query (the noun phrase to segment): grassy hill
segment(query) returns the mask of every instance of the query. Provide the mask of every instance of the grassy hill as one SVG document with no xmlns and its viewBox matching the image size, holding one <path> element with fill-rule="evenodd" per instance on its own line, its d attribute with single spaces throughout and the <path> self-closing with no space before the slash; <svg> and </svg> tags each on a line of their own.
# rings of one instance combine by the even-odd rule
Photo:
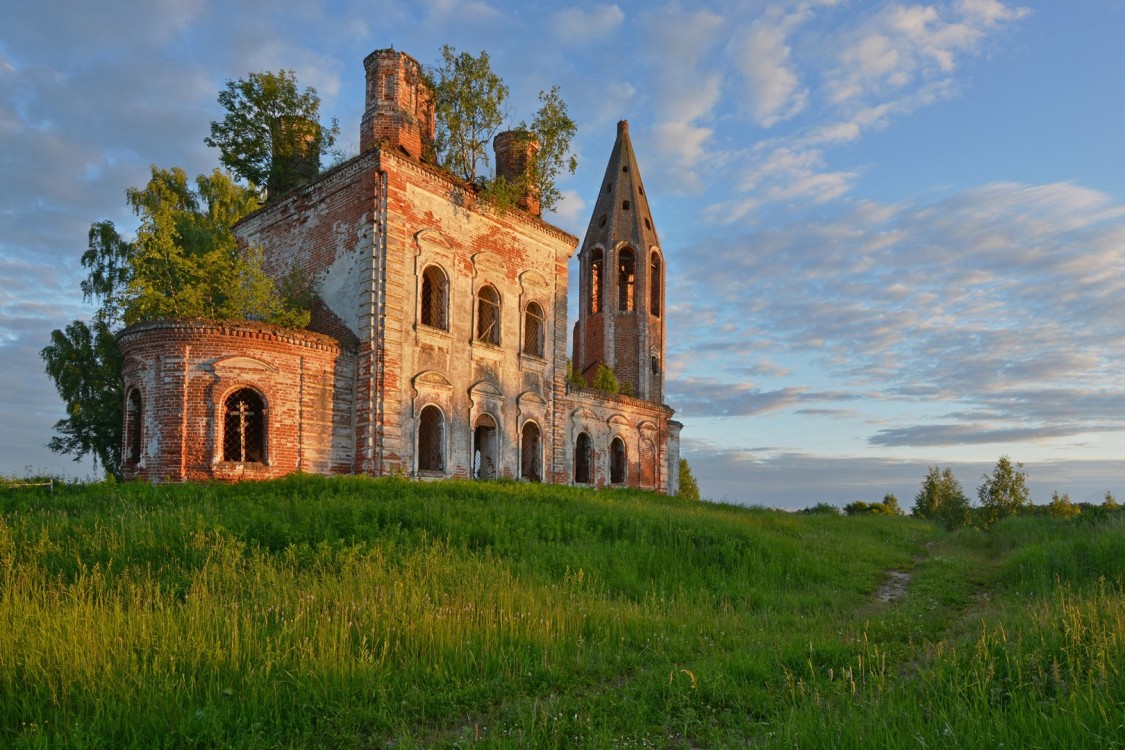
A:
<svg viewBox="0 0 1125 750">
<path fill-rule="evenodd" d="M 1092 523 L 1015 517 L 985 533 L 964 530 L 951 535 L 907 517 L 806 515 L 683 501 L 630 491 L 599 491 L 508 483 L 421 483 L 353 478 L 296 477 L 277 482 L 239 485 L 96 485 L 0 490 L 0 746 L 5 747 L 900 747 L 1125 747 L 1125 513 Z M 912 575 L 905 595 L 884 603 L 877 594 L 894 570 Z"/>
</svg>

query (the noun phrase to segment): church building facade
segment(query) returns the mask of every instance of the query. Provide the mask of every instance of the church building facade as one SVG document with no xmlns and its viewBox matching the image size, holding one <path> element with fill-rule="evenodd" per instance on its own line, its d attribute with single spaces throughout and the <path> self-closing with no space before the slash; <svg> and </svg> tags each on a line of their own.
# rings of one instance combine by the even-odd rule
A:
<svg viewBox="0 0 1125 750">
<path fill-rule="evenodd" d="M 360 154 L 266 205 L 235 227 L 242 243 L 262 249 L 266 270 L 277 278 L 295 272 L 315 281 L 317 297 L 309 330 L 292 330 L 250 321 L 168 320 L 135 324 L 120 333 L 126 403 L 123 456 L 124 477 L 154 481 L 273 478 L 294 472 L 430 478 L 507 478 L 579 485 L 640 487 L 674 494 L 677 489 L 680 425 L 664 402 L 665 264 L 625 122 L 621 122 L 579 256 L 579 315 L 573 331 L 573 370 L 592 382 L 600 366 L 612 368 L 623 391 L 617 395 L 575 385 L 567 377 L 568 262 L 579 240 L 541 219 L 536 195 L 524 195 L 516 207 L 502 209 L 481 200 L 462 180 L 424 159 L 434 128 L 430 96 L 417 61 L 402 52 L 380 49 L 366 58 L 366 110 L 361 123 Z M 495 139 L 497 175 L 520 174 L 534 146 L 520 133 L 503 133 Z"/>
</svg>

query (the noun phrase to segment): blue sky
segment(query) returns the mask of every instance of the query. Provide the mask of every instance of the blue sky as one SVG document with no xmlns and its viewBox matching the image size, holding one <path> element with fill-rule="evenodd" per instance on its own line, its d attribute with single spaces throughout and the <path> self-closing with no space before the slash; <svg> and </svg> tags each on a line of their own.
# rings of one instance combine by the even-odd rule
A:
<svg viewBox="0 0 1125 750">
<path fill-rule="evenodd" d="M 203 144 L 223 82 L 255 71 L 289 68 L 321 93 L 323 114 L 339 118 L 345 147 L 357 148 L 365 54 L 391 45 L 431 65 L 443 43 L 489 55 L 511 88 L 511 120 L 531 119 L 538 91 L 558 83 L 578 125 L 579 173 L 562 181 L 566 199 L 552 221 L 582 235 L 619 119 L 627 118 L 668 263 L 669 402 L 685 425 L 683 447 L 708 498 L 780 507 L 879 499 L 891 491 L 908 507 L 929 465 L 951 466 L 970 495 L 1000 454 L 1024 462 L 1035 501 L 1046 502 L 1054 490 L 1098 502 L 1107 489 L 1125 496 L 1125 160 L 1124 3 L 1118 0 L 886 2 L 511 2 L 507 0 L 300 3 L 169 0 L 80 4 L 50 0 L 0 8 L 0 434 L 0 474 L 42 469 L 83 476 L 92 470 L 43 448 L 63 408 L 37 357 L 51 330 L 90 313 L 78 292 L 87 229 L 101 218 L 131 228 L 123 193 L 145 181 L 150 164 L 201 173 L 217 165 L 217 154 Z"/>
</svg>

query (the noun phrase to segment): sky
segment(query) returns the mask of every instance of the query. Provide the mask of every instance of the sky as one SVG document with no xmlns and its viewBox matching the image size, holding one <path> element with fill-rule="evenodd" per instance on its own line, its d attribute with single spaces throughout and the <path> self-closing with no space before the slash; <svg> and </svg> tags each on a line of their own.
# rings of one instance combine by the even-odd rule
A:
<svg viewBox="0 0 1125 750">
<path fill-rule="evenodd" d="M 124 191 L 145 184 L 151 164 L 204 174 L 218 165 L 218 153 L 204 145 L 224 82 L 256 71 L 287 69 L 320 93 L 322 114 L 339 119 L 344 149 L 357 150 L 363 103 L 363 57 L 389 46 L 434 65 L 444 43 L 474 54 L 487 49 L 495 71 L 509 83 L 511 122 L 531 119 L 539 91 L 558 84 L 577 126 L 578 171 L 559 182 L 566 198 L 550 220 L 581 238 L 621 119 L 627 120 L 667 264 L 667 400 L 684 426 L 682 447 L 706 499 L 783 508 L 877 500 L 892 492 L 909 509 L 929 466 L 950 466 L 970 497 L 1001 454 L 1023 463 L 1035 503 L 1065 491 L 1076 501 L 1100 502 L 1106 491 L 1125 492 L 1125 136 L 1125 0 L 923 0 L 916 2 L 841 0 L 576 3 L 503 0 L 340 1 L 316 3 L 200 0 L 100 1 L 4 2 L 0 11 L 0 474 L 95 475 L 91 463 L 52 454 L 45 446 L 64 410 L 38 354 L 53 330 L 92 313 L 79 290 L 89 226 L 107 218 L 128 234 L 135 226 Z"/>
</svg>

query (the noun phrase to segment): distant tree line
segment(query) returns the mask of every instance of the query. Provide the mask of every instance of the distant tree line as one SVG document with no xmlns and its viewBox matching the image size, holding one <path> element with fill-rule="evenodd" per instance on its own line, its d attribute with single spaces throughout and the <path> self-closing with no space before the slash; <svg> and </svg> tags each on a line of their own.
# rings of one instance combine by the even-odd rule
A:
<svg viewBox="0 0 1125 750">
<path fill-rule="evenodd" d="M 950 468 L 930 467 L 911 508 L 911 515 L 922 519 L 936 521 L 949 530 L 968 527 L 987 529 L 1004 518 L 1019 515 L 1047 515 L 1057 518 L 1096 517 L 1119 510 L 1120 506 L 1111 492 L 1107 491 L 1101 504 L 1072 501 L 1067 493 L 1054 492 L 1048 505 L 1036 505 L 1031 502 L 1026 473 L 1022 463 L 1014 462 L 1007 456 L 1001 456 L 991 473 L 982 475 L 982 483 L 977 489 L 977 505 L 972 504 Z M 886 494 L 882 503 L 857 501 L 846 505 L 842 511 L 847 515 L 903 515 L 897 499 L 893 494 Z M 804 509 L 805 513 L 840 514 L 840 509 L 827 502 Z"/>
</svg>

